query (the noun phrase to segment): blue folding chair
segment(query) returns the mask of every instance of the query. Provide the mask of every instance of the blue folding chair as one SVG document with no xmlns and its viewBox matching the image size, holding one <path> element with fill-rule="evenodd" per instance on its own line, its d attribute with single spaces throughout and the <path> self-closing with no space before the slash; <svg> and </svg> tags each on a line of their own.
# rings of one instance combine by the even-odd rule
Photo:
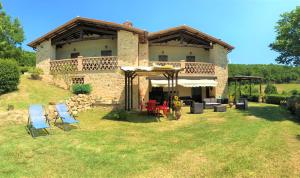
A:
<svg viewBox="0 0 300 178">
<path fill-rule="evenodd" d="M 35 105 L 30 105 L 29 110 L 29 114 L 28 119 L 27 126 L 32 137 L 34 138 L 35 136 L 33 129 L 38 130 L 42 129 L 45 130 L 45 131 L 48 135 L 49 133 L 46 129 L 50 127 L 50 122 L 47 116 L 44 112 L 43 106 L 39 104 L 33 104 Z"/>
<path fill-rule="evenodd" d="M 58 113 L 58 115 L 55 120 L 55 124 L 58 118 L 60 118 L 61 119 L 63 124 L 76 124 L 80 122 L 73 117 L 75 116 L 72 116 L 69 112 L 67 105 L 65 103 L 61 103 L 56 105 L 56 109 Z M 64 129 L 65 131 L 65 128 Z"/>
</svg>

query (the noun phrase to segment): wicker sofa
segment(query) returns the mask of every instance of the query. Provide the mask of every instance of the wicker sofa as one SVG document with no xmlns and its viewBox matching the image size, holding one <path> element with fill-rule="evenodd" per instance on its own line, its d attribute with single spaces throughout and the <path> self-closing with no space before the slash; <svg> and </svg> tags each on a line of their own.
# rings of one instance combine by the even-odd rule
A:
<svg viewBox="0 0 300 178">
<path fill-rule="evenodd" d="M 212 109 L 215 107 L 213 106 L 221 105 L 220 101 L 219 103 L 218 100 L 215 98 L 205 98 L 204 100 L 203 98 L 204 108 L 205 109 Z"/>
<path fill-rule="evenodd" d="M 199 114 L 203 113 L 203 103 L 192 102 L 190 106 L 190 113 L 195 114 Z"/>
<path fill-rule="evenodd" d="M 244 109 L 244 110 L 248 109 L 248 100 L 243 98 L 239 99 L 236 103 L 236 109 Z"/>
</svg>

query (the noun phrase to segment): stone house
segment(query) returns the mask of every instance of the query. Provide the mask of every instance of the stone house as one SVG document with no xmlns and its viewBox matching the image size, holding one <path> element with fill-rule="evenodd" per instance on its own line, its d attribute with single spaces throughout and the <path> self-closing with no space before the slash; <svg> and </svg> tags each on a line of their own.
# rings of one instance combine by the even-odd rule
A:
<svg viewBox="0 0 300 178">
<path fill-rule="evenodd" d="M 96 96 L 101 103 L 108 104 L 113 104 L 124 105 L 124 76 L 120 70 L 120 66 L 138 66 L 171 65 L 183 68 L 183 71 L 179 74 L 178 87 L 178 96 L 195 100 L 200 101 L 208 97 L 222 98 L 227 97 L 228 60 L 227 55 L 234 47 L 214 37 L 187 26 L 181 26 L 152 33 L 133 27 L 132 22 L 126 22 L 121 24 L 79 17 L 77 17 L 28 44 L 28 45 L 36 50 L 36 65 L 44 71 L 43 79 L 55 84 L 66 88 L 72 84 L 79 83 L 87 83 L 91 84 L 93 89 L 92 94 Z M 133 104 L 136 109 L 142 101 L 147 101 L 150 97 L 162 101 L 166 96 L 165 80 L 161 76 L 139 77 L 133 81 Z"/>
</svg>

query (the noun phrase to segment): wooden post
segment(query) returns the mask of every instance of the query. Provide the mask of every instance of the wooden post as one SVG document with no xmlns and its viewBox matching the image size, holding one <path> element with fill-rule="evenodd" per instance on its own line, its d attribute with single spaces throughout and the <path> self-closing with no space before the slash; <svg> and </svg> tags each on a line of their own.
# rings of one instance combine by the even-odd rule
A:
<svg viewBox="0 0 300 178">
<path fill-rule="evenodd" d="M 252 80 L 250 79 L 249 83 L 250 81 L 250 89 L 249 87 L 250 91 L 250 96 L 252 96 L 252 87 L 251 89 L 252 85 L 251 87 L 252 83 Z"/>
<path fill-rule="evenodd" d="M 236 103 L 237 93 L 237 80 L 235 80 L 235 96 L 234 100 Z"/>
<path fill-rule="evenodd" d="M 127 97 L 128 99 L 127 92 L 127 72 L 125 72 L 125 110 L 127 110 Z"/>
<path fill-rule="evenodd" d="M 179 93 L 178 88 L 178 72 L 176 72 L 175 77 L 175 83 L 176 93 L 177 97 L 179 95 L 178 91 Z"/>
<path fill-rule="evenodd" d="M 130 92 L 131 90 L 131 96 L 130 94 L 131 98 L 131 103 L 130 101 L 131 105 L 131 109 L 133 109 L 133 79 L 134 79 L 132 75 L 130 80 L 131 84 L 130 82 L 131 87 Z"/>
<path fill-rule="evenodd" d="M 262 93 L 262 80 L 260 78 L 260 96 Z"/>
</svg>

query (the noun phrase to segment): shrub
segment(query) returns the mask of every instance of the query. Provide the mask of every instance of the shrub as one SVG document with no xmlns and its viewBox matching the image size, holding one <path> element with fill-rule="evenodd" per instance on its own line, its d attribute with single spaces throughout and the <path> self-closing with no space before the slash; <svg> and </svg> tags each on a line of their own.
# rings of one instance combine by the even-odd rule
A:
<svg viewBox="0 0 300 178">
<path fill-rule="evenodd" d="M 279 95 L 273 94 L 271 95 L 266 95 L 266 103 L 270 104 L 274 104 L 279 105 L 283 104 L 287 102 L 288 96 L 284 95 Z"/>
<path fill-rule="evenodd" d="M 264 93 L 267 94 L 278 94 L 276 86 L 269 83 L 268 83 L 265 89 Z"/>
<path fill-rule="evenodd" d="M 39 68 L 31 68 L 29 71 L 31 75 L 31 79 L 38 80 L 36 79 L 40 79 L 40 75 L 44 74 L 43 73 L 43 70 Z"/>
<path fill-rule="evenodd" d="M 124 110 L 120 110 L 122 109 L 114 111 L 107 116 L 109 119 L 117 120 L 128 121 L 128 113 Z"/>
<path fill-rule="evenodd" d="M 287 107 L 289 111 L 293 114 L 297 114 L 300 118 L 300 96 L 295 95 L 290 97 L 289 96 L 287 103 Z"/>
<path fill-rule="evenodd" d="M 30 67 L 28 66 L 20 66 L 19 69 L 20 73 L 23 74 L 29 71 L 30 69 Z"/>
<path fill-rule="evenodd" d="M 291 90 L 290 93 L 290 94 L 295 95 L 299 95 L 300 93 L 299 91 L 294 89 L 295 90 Z"/>
<path fill-rule="evenodd" d="M 0 59 L 0 94 L 1 94 L 16 90 L 19 83 L 20 75 L 17 64 L 14 60 L 8 59 Z"/>
<path fill-rule="evenodd" d="M 247 100 L 254 102 L 259 102 L 259 94 L 254 94 L 250 95 L 242 95 L 241 98 L 247 98 Z"/>
<path fill-rule="evenodd" d="M 91 93 L 92 89 L 91 85 L 89 84 L 75 84 L 73 85 L 72 86 L 72 92 L 75 94 L 87 94 Z"/>
</svg>

